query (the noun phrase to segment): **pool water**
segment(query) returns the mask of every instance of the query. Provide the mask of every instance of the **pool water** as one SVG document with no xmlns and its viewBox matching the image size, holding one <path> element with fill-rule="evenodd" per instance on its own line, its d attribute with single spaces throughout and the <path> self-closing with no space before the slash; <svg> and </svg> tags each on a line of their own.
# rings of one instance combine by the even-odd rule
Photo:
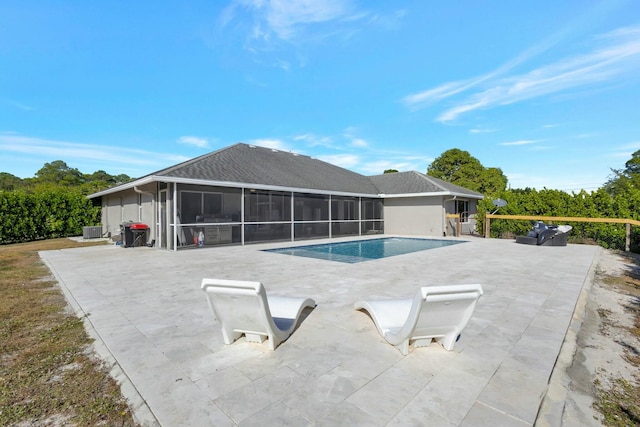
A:
<svg viewBox="0 0 640 427">
<path fill-rule="evenodd" d="M 366 240 L 332 243 L 284 248 L 264 250 L 269 252 L 328 260 L 349 263 L 357 263 L 369 260 L 384 258 L 420 251 L 463 243 L 462 241 L 409 238 L 398 238 L 394 237 Z"/>
</svg>

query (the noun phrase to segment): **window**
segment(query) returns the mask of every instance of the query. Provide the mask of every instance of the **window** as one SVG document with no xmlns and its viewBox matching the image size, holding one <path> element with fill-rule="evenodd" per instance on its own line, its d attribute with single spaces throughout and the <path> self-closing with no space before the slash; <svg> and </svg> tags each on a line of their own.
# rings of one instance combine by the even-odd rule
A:
<svg viewBox="0 0 640 427">
<path fill-rule="evenodd" d="M 245 190 L 245 222 L 270 222 L 291 221 L 291 194 L 287 193 L 262 190 Z"/>
<path fill-rule="evenodd" d="M 366 199 L 362 198 L 362 219 L 365 220 L 379 219 L 383 219 L 383 202 L 378 199 Z"/>
<path fill-rule="evenodd" d="M 324 195 L 302 194 L 297 192 L 294 196 L 295 203 L 294 212 L 295 221 L 329 221 L 329 196 Z"/>
<path fill-rule="evenodd" d="M 216 218 L 220 217 L 222 213 L 222 193 L 217 193 L 186 191 L 181 191 L 180 206 L 181 219 L 182 223 L 211 222 L 216 222 Z"/>
<path fill-rule="evenodd" d="M 333 196 L 331 204 L 331 217 L 332 221 L 349 220 L 358 220 L 358 200 L 354 197 L 345 197 Z"/>
<path fill-rule="evenodd" d="M 460 215 L 460 220 L 464 223 L 469 222 L 469 202 L 464 200 L 457 200 L 456 203 L 456 211 L 455 213 Z"/>
</svg>

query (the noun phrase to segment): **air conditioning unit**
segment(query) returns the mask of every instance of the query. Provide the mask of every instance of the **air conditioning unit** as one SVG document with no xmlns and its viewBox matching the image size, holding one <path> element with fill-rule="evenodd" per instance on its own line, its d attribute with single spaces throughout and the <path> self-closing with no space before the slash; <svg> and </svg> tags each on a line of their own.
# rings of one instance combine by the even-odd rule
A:
<svg viewBox="0 0 640 427">
<path fill-rule="evenodd" d="M 83 238 L 85 239 L 100 238 L 102 237 L 102 226 L 86 226 L 84 227 L 83 228 Z"/>
</svg>

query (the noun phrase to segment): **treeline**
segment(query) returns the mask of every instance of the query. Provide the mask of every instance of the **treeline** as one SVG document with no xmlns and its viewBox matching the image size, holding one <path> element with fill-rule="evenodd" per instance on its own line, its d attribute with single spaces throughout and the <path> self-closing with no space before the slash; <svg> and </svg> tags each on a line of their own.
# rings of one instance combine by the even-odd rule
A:
<svg viewBox="0 0 640 427">
<path fill-rule="evenodd" d="M 612 170 L 611 178 L 596 191 L 572 193 L 550 189 L 506 189 L 507 181 L 499 168 L 486 168 L 466 151 L 454 149 L 444 153 L 431 164 L 427 170 L 428 174 L 482 193 L 486 197 L 478 204 L 477 232 L 484 235 L 485 213 L 493 213 L 507 215 L 551 216 L 590 218 L 616 218 L 640 220 L 640 150 L 636 151 L 621 170 Z M 579 243 L 585 242 L 598 244 L 606 248 L 625 249 L 626 226 L 622 224 L 587 222 L 568 222 L 573 228 L 570 234 L 570 242 Z M 491 237 L 513 238 L 517 235 L 526 235 L 531 227 L 530 221 L 522 221 L 491 219 Z M 640 253 L 640 227 L 631 227 L 631 251 Z M 507 202 L 506 206 L 498 208 L 492 202 L 497 199 L 502 199 Z"/>
<path fill-rule="evenodd" d="M 508 203 L 498 210 L 497 214 L 631 219 L 640 220 L 640 150 L 635 152 L 622 170 L 612 170 L 612 177 L 598 191 L 573 193 L 550 189 L 507 189 L 507 179 L 499 168 L 492 167 L 486 168 L 466 151 L 454 149 L 445 152 L 428 167 L 427 174 L 484 194 L 486 198 L 478 204 L 477 231 L 483 234 L 485 214 L 494 212 L 496 208 L 491 201 L 500 198 Z M 22 179 L 0 171 L 0 244 L 82 234 L 82 226 L 97 225 L 100 221 L 100 208 L 87 199 L 86 195 L 132 180 L 126 175 L 110 175 L 103 171 L 86 174 L 67 166 L 65 162 L 59 160 L 44 165 L 33 178 Z M 623 224 L 598 223 L 568 223 L 574 227 L 569 237 L 571 242 L 593 242 L 608 248 L 623 249 L 627 230 Z M 490 223 L 492 236 L 509 238 L 527 233 L 532 225 L 527 221 L 494 220 Z M 632 251 L 640 253 L 640 227 L 632 227 Z"/>
<path fill-rule="evenodd" d="M 35 177 L 23 179 L 6 172 L 0 172 L 0 191 L 9 191 L 22 190 L 30 192 L 37 191 L 50 188 L 51 186 L 75 189 L 86 195 L 106 189 L 119 184 L 125 183 L 133 179 L 125 174 L 115 175 L 111 175 L 104 171 L 100 170 L 90 174 L 85 174 L 81 172 L 76 168 L 71 168 L 63 160 L 57 160 L 50 163 L 46 163 L 41 169 L 36 172 Z"/>
<path fill-rule="evenodd" d="M 88 199 L 87 195 L 132 180 L 128 175 L 111 175 L 103 171 L 98 171 L 91 174 L 83 174 L 77 169 L 68 167 L 65 162 L 58 160 L 44 165 L 33 178 L 22 179 L 6 172 L 0 172 L 0 244 L 4 244 L 61 237 L 82 235 L 82 227 L 100 224 L 100 206 L 94 205 L 93 201 Z"/>
</svg>

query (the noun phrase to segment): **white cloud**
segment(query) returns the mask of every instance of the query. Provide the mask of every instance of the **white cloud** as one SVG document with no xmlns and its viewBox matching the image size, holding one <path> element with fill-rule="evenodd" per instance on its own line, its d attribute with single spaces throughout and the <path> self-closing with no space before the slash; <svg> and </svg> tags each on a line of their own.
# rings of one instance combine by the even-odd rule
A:
<svg viewBox="0 0 640 427">
<path fill-rule="evenodd" d="M 209 145 L 207 140 L 203 138 L 192 136 L 183 136 L 178 139 L 178 142 L 181 144 L 192 145 L 201 148 L 207 148 Z"/>
<path fill-rule="evenodd" d="M 355 170 L 364 175 L 376 175 L 383 174 L 385 170 L 392 169 L 398 170 L 399 172 L 416 171 L 424 173 L 433 159 L 429 159 L 424 157 L 412 156 L 400 156 L 384 159 L 363 161 Z"/>
<path fill-rule="evenodd" d="M 156 168 L 167 166 L 174 163 L 188 160 L 184 156 L 123 147 L 116 147 L 54 140 L 11 134 L 0 134 L 0 153 L 26 155 L 32 160 L 44 163 L 56 160 L 61 160 L 86 173 L 100 169 L 112 171 L 116 170 L 125 173 L 133 173 L 138 174 L 147 173 Z M 1 154 L 0 159 L 7 158 L 6 154 Z M 85 170 L 88 168 L 96 168 L 93 170 Z"/>
<path fill-rule="evenodd" d="M 290 151 L 285 142 L 281 140 L 277 139 L 265 138 L 260 139 L 256 139 L 250 140 L 247 143 L 251 145 L 261 146 L 262 147 L 274 149 L 282 151 Z"/>
<path fill-rule="evenodd" d="M 310 133 L 305 134 L 297 135 L 293 137 L 293 141 L 301 141 L 306 143 L 309 147 L 321 146 L 331 148 L 333 147 L 333 141 L 330 137 L 324 136 L 320 136 Z"/>
<path fill-rule="evenodd" d="M 470 79 L 445 83 L 435 88 L 406 96 L 403 101 L 407 107 L 413 111 L 420 109 L 446 98 L 448 98 L 462 92 L 466 91 L 487 81 L 491 81 L 530 59 L 540 53 L 549 49 L 559 41 L 561 34 L 556 34 L 546 39 L 490 72 Z M 467 108 L 461 108 L 460 113 L 467 111 Z"/>
<path fill-rule="evenodd" d="M 598 37 L 597 42 L 601 45 L 584 54 L 567 57 L 556 62 L 539 67 L 522 74 L 502 77 L 505 73 L 541 51 L 546 50 L 555 43 L 553 39 L 527 51 L 494 71 L 468 80 L 449 82 L 428 90 L 406 96 L 404 101 L 408 108 L 415 110 L 449 97 L 469 91 L 477 86 L 486 87 L 471 93 L 437 117 L 438 122 L 446 122 L 454 120 L 463 114 L 476 110 L 506 105 L 546 95 L 561 93 L 570 89 L 590 86 L 611 81 L 622 74 L 636 71 L 640 63 L 640 26 L 620 29 Z"/>
<path fill-rule="evenodd" d="M 626 144 L 624 144 L 618 148 L 625 149 L 635 151 L 639 149 L 640 149 L 640 141 L 636 141 Z"/>
<path fill-rule="evenodd" d="M 260 63 L 288 70 L 295 66 L 304 67 L 307 60 L 301 53 L 313 46 L 323 44 L 330 39 L 346 43 L 365 28 L 379 27 L 384 31 L 394 31 L 398 29 L 407 12 L 403 10 L 395 10 L 385 14 L 377 14 L 360 8 L 355 0 L 234 0 L 219 15 L 214 37 L 205 33 L 202 36 L 206 44 L 212 46 L 221 46 L 221 41 L 235 35 L 243 39 L 243 48 L 252 54 L 252 58 Z M 291 52 L 292 45 L 299 48 Z M 221 35 L 222 30 L 229 34 Z"/>
<path fill-rule="evenodd" d="M 470 128 L 469 133 L 473 134 L 490 133 L 496 132 L 496 130 L 494 129 L 482 129 L 474 128 L 476 129 L 471 129 Z"/>
<path fill-rule="evenodd" d="M 34 108 L 25 104 L 8 99 L 4 98 L 0 98 L 0 101 L 18 109 L 25 111 L 32 111 L 35 109 Z"/>
<path fill-rule="evenodd" d="M 117 150 L 112 147 L 70 142 L 44 139 L 24 136 L 10 135 L 0 135 L 0 151 L 19 153 L 26 153 L 37 156 L 63 160 L 68 159 L 102 160 L 105 161 L 121 161 L 125 158 L 133 163 L 142 164 L 149 164 L 148 153 L 142 150 L 138 150 L 119 147 Z"/>
<path fill-rule="evenodd" d="M 356 148 L 361 149 L 369 146 L 369 143 L 364 139 L 356 136 L 357 131 L 357 127 L 351 126 L 345 129 L 342 136 L 349 141 L 349 145 Z"/>
<path fill-rule="evenodd" d="M 609 157 L 616 158 L 620 158 L 626 161 L 632 158 L 633 153 L 640 150 L 640 141 L 636 141 L 628 144 L 624 144 L 615 148 L 609 155 Z"/>
<path fill-rule="evenodd" d="M 536 140 L 516 140 L 518 141 L 503 142 L 498 145 L 509 146 L 513 146 L 526 145 L 533 144 L 539 142 Z"/>
<path fill-rule="evenodd" d="M 336 141 L 331 137 L 321 136 L 311 133 L 302 133 L 289 138 L 282 139 L 270 138 L 258 139 L 247 141 L 247 143 L 285 151 L 291 151 L 308 155 L 326 162 L 366 175 L 375 175 L 380 174 L 387 169 L 396 169 L 400 171 L 416 170 L 425 171 L 428 165 L 433 159 L 423 156 L 391 150 L 382 150 L 376 149 L 367 141 L 356 136 L 358 129 L 354 127 L 347 127 L 341 135 L 335 137 Z M 296 147 L 296 142 L 299 147 L 304 142 L 306 150 L 295 149 L 291 150 L 288 147 Z"/>
<path fill-rule="evenodd" d="M 272 0 L 269 4 L 266 13 L 266 19 L 271 29 L 282 39 L 290 39 L 295 33 L 296 26 L 307 24 L 330 21 L 337 19 L 345 14 L 347 6 L 345 1 L 337 0 L 324 0 L 320 1 L 312 0 Z"/>
<path fill-rule="evenodd" d="M 268 41 L 274 37 L 281 40 L 292 40 L 301 29 L 311 24 L 351 20 L 361 14 L 355 12 L 349 0 L 325 0 L 321 1 L 311 0 L 273 0 L 269 1 L 259 0 L 236 0 L 233 4 L 225 9 L 221 15 L 219 20 L 221 28 L 229 25 L 231 21 L 237 18 L 239 8 L 250 13 L 253 18 L 253 26 L 250 33 L 253 39 Z"/>
<path fill-rule="evenodd" d="M 351 141 L 351 145 L 354 147 L 362 148 L 368 146 L 368 143 L 363 139 L 359 138 L 355 138 Z"/>
<path fill-rule="evenodd" d="M 607 181 L 607 172 L 605 171 L 599 175 L 601 180 L 597 181 L 597 174 L 574 175 L 576 174 L 555 176 L 520 173 L 515 173 L 505 172 L 508 182 L 510 188 L 515 189 L 534 188 L 541 191 L 543 188 L 561 190 L 567 192 L 578 192 L 582 190 L 593 191 L 601 187 Z"/>
<path fill-rule="evenodd" d="M 352 169 L 360 163 L 360 159 L 359 156 L 352 154 L 336 154 L 334 155 L 325 155 L 317 156 L 317 158 L 321 160 L 332 164 L 338 166 L 348 169 Z"/>
<path fill-rule="evenodd" d="M 399 28 L 401 20 L 408 14 L 407 10 L 400 9 L 395 11 L 389 15 L 376 14 L 369 16 L 369 22 L 377 25 L 383 28 L 390 30 L 395 30 Z"/>
<path fill-rule="evenodd" d="M 596 133 L 585 133 L 587 132 L 583 133 L 577 134 L 572 137 L 575 139 L 587 139 L 596 137 L 599 135 Z"/>
<path fill-rule="evenodd" d="M 491 88 L 471 95 L 459 105 L 441 114 L 438 120 L 443 122 L 456 119 L 461 114 L 478 109 L 510 104 L 583 86 L 587 86 L 609 81 L 623 73 L 635 70 L 640 63 L 640 26 L 631 31 L 617 31 L 604 38 L 612 43 L 586 54 L 570 57 L 552 64 L 535 69 L 525 74 L 504 78 L 497 81 L 491 82 Z"/>
<path fill-rule="evenodd" d="M 454 95 L 463 91 L 473 86 L 474 82 L 464 81 L 452 82 L 446 83 L 435 88 L 409 95 L 403 98 L 403 101 L 407 107 L 414 111 L 425 107 L 436 102 Z"/>
</svg>

